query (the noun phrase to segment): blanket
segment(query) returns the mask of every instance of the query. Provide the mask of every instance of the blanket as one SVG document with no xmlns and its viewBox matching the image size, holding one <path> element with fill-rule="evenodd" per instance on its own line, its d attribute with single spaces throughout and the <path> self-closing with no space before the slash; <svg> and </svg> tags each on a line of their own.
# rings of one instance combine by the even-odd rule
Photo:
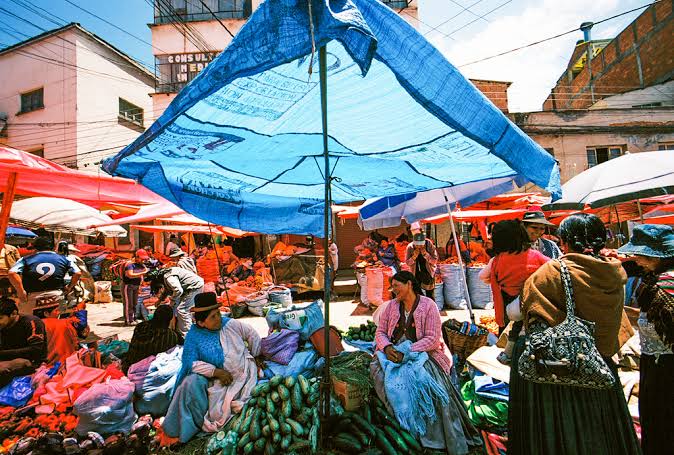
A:
<svg viewBox="0 0 674 455">
<path fill-rule="evenodd" d="M 387 398 L 393 409 L 396 417 L 401 426 L 415 437 L 426 433 L 426 422 L 437 420 L 436 403 L 443 407 L 448 405 L 449 399 L 447 392 L 431 376 L 423 365 L 429 360 L 428 353 L 411 351 L 412 342 L 407 340 L 394 347 L 405 356 L 401 363 L 390 362 L 382 351 L 378 351 L 377 355 L 381 366 L 384 371 L 384 384 Z"/>
</svg>

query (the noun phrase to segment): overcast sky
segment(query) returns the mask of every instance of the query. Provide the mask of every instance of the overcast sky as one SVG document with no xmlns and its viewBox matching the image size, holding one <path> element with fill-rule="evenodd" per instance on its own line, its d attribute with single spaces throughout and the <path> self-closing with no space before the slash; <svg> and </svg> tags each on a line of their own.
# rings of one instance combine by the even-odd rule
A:
<svg viewBox="0 0 674 455">
<path fill-rule="evenodd" d="M 515 48 L 577 27 L 584 21 L 597 21 L 646 4 L 646 0 L 412 0 L 420 3 L 418 29 L 469 77 L 512 81 L 509 93 L 510 108 L 512 112 L 540 110 L 543 102 L 568 62 L 576 41 L 583 38 L 581 31 L 506 56 L 467 66 L 462 65 L 478 59 Z M 6 11 L 0 11 L 0 46 L 11 44 L 56 27 L 55 23 L 77 22 L 131 55 L 150 65 L 153 61 L 150 46 L 77 9 L 63 0 L 4 0 L 1 5 Z M 118 0 L 112 1 L 86 0 L 70 0 L 75 3 L 114 23 L 147 42 L 152 39 L 147 24 L 154 20 L 150 0 Z M 639 11 L 599 25 L 592 30 L 593 38 L 612 38 L 635 18 Z M 21 3 L 40 6 L 53 23 L 29 11 Z M 27 20 L 30 24 L 10 15 L 7 10 Z M 440 25 L 437 31 L 428 31 Z M 478 17 L 494 10 L 483 18 Z"/>
</svg>

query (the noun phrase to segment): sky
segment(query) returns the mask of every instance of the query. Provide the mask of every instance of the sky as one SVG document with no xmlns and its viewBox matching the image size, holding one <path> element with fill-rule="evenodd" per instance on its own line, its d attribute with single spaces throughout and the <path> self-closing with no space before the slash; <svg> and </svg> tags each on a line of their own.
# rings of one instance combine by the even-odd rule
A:
<svg viewBox="0 0 674 455">
<path fill-rule="evenodd" d="M 415 27 L 468 77 L 508 81 L 513 82 L 508 92 L 510 112 L 541 111 L 542 104 L 564 69 L 577 41 L 584 37 L 580 31 L 500 57 L 469 65 L 468 63 L 506 51 L 577 28 L 584 21 L 595 22 L 646 4 L 648 0 L 415 0 L 420 11 Z M 78 9 L 64 0 L 4 0 L 0 7 L 0 48 L 17 42 L 69 22 L 77 22 L 135 58 L 151 67 L 153 60 L 150 44 L 151 36 L 148 24 L 153 21 L 152 0 L 69 0 L 123 29 L 126 33 Z M 596 26 L 592 30 L 592 39 L 611 39 L 640 14 L 641 10 Z"/>
</svg>

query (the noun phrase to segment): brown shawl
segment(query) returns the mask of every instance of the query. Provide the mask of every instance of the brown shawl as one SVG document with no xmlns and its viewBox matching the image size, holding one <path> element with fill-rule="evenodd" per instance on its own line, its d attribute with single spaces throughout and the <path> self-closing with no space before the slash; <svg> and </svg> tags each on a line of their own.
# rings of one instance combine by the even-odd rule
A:
<svg viewBox="0 0 674 455">
<path fill-rule="evenodd" d="M 598 350 L 604 357 L 609 357 L 616 353 L 619 349 L 634 333 L 624 312 L 624 286 L 627 278 L 619 260 L 611 258 L 598 258 L 583 254 L 572 253 L 561 257 L 567 265 L 571 276 L 577 317 L 595 323 L 595 339 Z M 559 262 L 552 260 L 543 265 L 526 281 L 522 293 L 522 309 L 525 316 L 525 326 L 528 330 L 529 323 L 536 318 L 544 320 L 548 325 L 557 325 L 565 319 L 564 289 L 561 281 Z"/>
</svg>

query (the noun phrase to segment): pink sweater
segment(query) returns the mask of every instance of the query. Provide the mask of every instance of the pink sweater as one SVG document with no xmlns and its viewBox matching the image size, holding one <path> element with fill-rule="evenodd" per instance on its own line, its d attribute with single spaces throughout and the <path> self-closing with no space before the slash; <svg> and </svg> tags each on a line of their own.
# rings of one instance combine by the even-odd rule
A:
<svg viewBox="0 0 674 455">
<path fill-rule="evenodd" d="M 417 341 L 411 345 L 411 351 L 427 352 L 440 366 L 446 373 L 450 374 L 451 362 L 445 352 L 445 346 L 443 342 L 440 315 L 437 306 L 433 300 L 427 297 L 421 296 L 419 303 L 413 314 L 416 327 Z M 389 302 L 380 317 L 375 337 L 376 351 L 383 351 L 385 347 L 392 344 L 391 339 L 394 330 L 400 316 L 399 303 L 395 298 Z"/>
</svg>

